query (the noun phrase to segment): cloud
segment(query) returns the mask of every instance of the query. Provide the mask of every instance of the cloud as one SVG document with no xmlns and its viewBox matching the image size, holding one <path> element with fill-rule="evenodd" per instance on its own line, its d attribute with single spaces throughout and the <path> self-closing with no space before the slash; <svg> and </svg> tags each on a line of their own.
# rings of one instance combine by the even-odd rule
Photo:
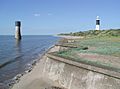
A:
<svg viewBox="0 0 120 89">
<path fill-rule="evenodd" d="M 52 15 L 52 13 L 48 13 L 48 16 Z"/>
<path fill-rule="evenodd" d="M 34 16 L 37 17 L 41 15 L 39 13 L 35 13 Z"/>
<path fill-rule="evenodd" d="M 38 17 L 42 15 L 38 13 L 34 13 L 36 14 L 32 14 L 36 17 Z M 54 14 L 51 13 L 47 13 L 46 15 L 50 16 Z"/>
</svg>

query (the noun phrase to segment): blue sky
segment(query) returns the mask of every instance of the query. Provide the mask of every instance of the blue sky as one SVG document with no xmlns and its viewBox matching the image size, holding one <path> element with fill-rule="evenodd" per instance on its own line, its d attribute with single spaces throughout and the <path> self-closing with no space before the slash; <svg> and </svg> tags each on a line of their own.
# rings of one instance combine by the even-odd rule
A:
<svg viewBox="0 0 120 89">
<path fill-rule="evenodd" d="M 120 0 L 0 0 L 0 35 L 14 35 L 15 26 L 14 24 L 16 20 L 20 20 L 22 23 L 22 34 L 25 35 L 45 35 L 62 33 L 67 32 L 73 32 L 82 31 L 86 30 L 95 29 L 95 20 L 97 15 L 100 16 L 101 22 L 101 29 L 120 28 L 120 5 Z"/>
</svg>

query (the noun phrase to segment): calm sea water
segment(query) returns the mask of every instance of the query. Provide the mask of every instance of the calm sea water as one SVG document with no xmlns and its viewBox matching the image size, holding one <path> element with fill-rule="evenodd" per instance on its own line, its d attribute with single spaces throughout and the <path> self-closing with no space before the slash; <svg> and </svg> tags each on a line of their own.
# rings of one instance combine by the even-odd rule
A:
<svg viewBox="0 0 120 89">
<path fill-rule="evenodd" d="M 19 74 L 25 71 L 29 66 L 28 64 L 29 64 L 34 60 L 38 59 L 38 57 L 47 51 L 49 47 L 50 47 L 54 44 L 56 43 L 59 38 L 58 37 L 48 36 L 23 36 L 21 41 L 16 41 L 14 38 L 14 36 L 0 36 L 0 84 L 4 83 L 9 80 L 11 79 L 18 74 Z"/>
</svg>

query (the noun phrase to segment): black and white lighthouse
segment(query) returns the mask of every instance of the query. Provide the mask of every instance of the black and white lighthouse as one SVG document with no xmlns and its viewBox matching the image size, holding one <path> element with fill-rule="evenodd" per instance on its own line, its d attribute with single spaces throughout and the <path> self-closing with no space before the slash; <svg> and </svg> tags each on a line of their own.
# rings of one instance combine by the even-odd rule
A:
<svg viewBox="0 0 120 89">
<path fill-rule="evenodd" d="M 96 26 L 95 30 L 100 30 L 100 21 L 99 16 L 97 16 L 96 21 Z"/>
<path fill-rule="evenodd" d="M 21 38 L 21 22 L 20 21 L 16 21 L 15 24 L 15 38 L 18 40 L 22 39 Z"/>
</svg>

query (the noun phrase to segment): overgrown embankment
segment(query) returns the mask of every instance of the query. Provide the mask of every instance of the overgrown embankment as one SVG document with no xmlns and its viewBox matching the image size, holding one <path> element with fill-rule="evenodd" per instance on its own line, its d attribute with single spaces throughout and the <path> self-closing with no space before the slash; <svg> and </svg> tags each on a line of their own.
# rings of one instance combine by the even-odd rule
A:
<svg viewBox="0 0 120 89">
<path fill-rule="evenodd" d="M 12 89 L 60 89 L 120 89 L 120 63 L 120 38 L 117 36 L 102 36 L 104 37 L 96 36 L 84 36 L 84 37 L 77 39 L 64 39 L 60 40 L 59 44 L 57 44 L 52 48 L 49 50 L 48 54 L 44 55 L 36 65 L 34 69 L 29 73 L 22 77 L 19 83 L 15 85 Z"/>
<path fill-rule="evenodd" d="M 99 37 L 104 36 L 116 36 L 114 37 L 120 36 L 120 29 L 111 29 L 107 30 L 95 30 L 83 31 L 77 32 L 65 33 L 58 34 L 61 35 L 76 36 L 91 36 L 89 37 L 93 36 L 91 37 L 96 36 L 101 36 Z"/>
<path fill-rule="evenodd" d="M 107 34 L 105 33 L 105 35 L 101 37 L 100 35 L 107 31 L 104 31 L 98 35 L 94 36 L 86 35 L 88 36 L 83 36 L 83 38 L 74 40 L 73 42 L 73 39 L 64 39 L 62 44 L 60 45 L 56 45 L 61 47 L 61 50 L 58 52 L 56 52 L 48 54 L 48 58 L 47 60 L 49 64 L 52 64 L 51 67 L 48 65 L 51 71 L 45 71 L 52 77 L 61 85 L 69 89 L 118 89 L 120 88 L 119 84 L 120 84 L 120 45 L 120 39 L 118 35 L 115 35 L 116 33 L 113 35 L 107 35 L 109 33 L 113 33 L 115 31 L 111 31 L 111 30 L 107 32 Z M 98 31 L 93 31 L 96 32 Z"/>
<path fill-rule="evenodd" d="M 119 67 L 120 61 L 120 35 L 119 37 L 120 33 L 120 30 L 105 30 L 99 31 L 96 30 L 92 31 L 83 32 L 84 34 L 88 34 L 87 35 L 80 39 L 74 40 L 74 42 L 65 42 L 64 40 L 64 44 L 61 44 L 67 46 L 72 46 L 77 48 L 73 48 L 68 50 L 64 50 L 54 53 L 55 55 L 66 58 L 79 62 L 82 62 L 90 64 L 96 66 L 100 66 L 106 68 L 108 68 L 112 70 L 120 72 L 120 65 Z M 105 36 L 100 36 L 100 34 L 103 35 Z M 96 36 L 94 35 L 92 34 L 96 34 Z M 115 35 L 110 35 L 113 34 Z M 109 32 L 109 36 L 108 34 Z M 91 38 L 90 36 L 91 34 Z"/>
</svg>

